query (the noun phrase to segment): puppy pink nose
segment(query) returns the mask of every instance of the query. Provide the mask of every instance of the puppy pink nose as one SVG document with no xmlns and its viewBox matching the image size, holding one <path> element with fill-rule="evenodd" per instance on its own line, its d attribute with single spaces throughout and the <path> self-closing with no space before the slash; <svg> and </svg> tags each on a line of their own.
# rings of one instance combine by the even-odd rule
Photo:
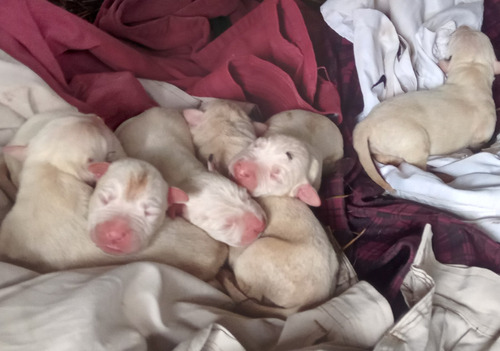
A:
<svg viewBox="0 0 500 351">
<path fill-rule="evenodd" d="M 97 246 L 107 253 L 114 254 L 122 254 L 134 252 L 133 243 L 133 233 L 129 225 L 128 221 L 122 218 L 114 218 L 112 219 L 98 224 L 95 228 L 93 239 Z"/>
<path fill-rule="evenodd" d="M 233 169 L 233 175 L 237 184 L 244 187 L 250 191 L 253 191 L 257 187 L 256 166 L 255 164 L 250 162 L 244 161 L 239 161 L 234 164 Z"/>
<path fill-rule="evenodd" d="M 244 230 L 241 242 L 242 245 L 247 245 L 251 243 L 257 239 L 264 230 L 266 226 L 266 223 L 264 219 L 258 217 L 252 213 L 248 212 L 243 215 L 244 226 Z"/>
</svg>

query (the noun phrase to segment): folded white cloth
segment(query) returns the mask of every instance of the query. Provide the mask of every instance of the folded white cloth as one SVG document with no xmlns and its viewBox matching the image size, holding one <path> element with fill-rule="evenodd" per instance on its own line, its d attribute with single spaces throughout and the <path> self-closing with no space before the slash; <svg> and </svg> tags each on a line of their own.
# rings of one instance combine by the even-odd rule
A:
<svg viewBox="0 0 500 351">
<path fill-rule="evenodd" d="M 500 290 L 500 276 L 489 270 L 476 267 L 470 267 L 442 264 L 436 261 L 432 248 L 432 232 L 429 224 L 424 229 L 421 243 L 410 271 L 405 278 L 401 290 L 407 303 L 411 308 L 391 329 L 375 347 L 375 351 L 388 350 L 392 351 L 403 350 L 419 351 L 458 350 L 474 351 L 479 350 L 500 350 L 500 321 L 498 317 L 500 310 L 500 300 L 497 295 Z"/>
</svg>

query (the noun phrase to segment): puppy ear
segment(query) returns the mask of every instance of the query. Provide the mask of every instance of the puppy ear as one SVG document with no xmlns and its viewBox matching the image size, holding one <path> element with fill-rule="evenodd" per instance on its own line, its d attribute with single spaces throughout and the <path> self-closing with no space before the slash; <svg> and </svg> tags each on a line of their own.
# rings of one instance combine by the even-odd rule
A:
<svg viewBox="0 0 500 351">
<path fill-rule="evenodd" d="M 308 183 L 300 185 L 295 189 L 294 194 L 294 196 L 305 203 L 310 206 L 317 207 L 321 205 L 321 200 L 318 194 L 312 185 Z"/>
<path fill-rule="evenodd" d="M 264 123 L 255 121 L 252 121 L 252 123 L 254 127 L 255 133 L 257 137 L 260 137 L 264 135 L 268 128 L 268 125 Z"/>
<path fill-rule="evenodd" d="M 96 180 L 100 179 L 107 171 L 109 167 L 110 163 L 108 162 L 93 162 L 88 165 L 87 168 L 94 176 Z"/>
<path fill-rule="evenodd" d="M 196 109 L 184 109 L 182 113 L 185 119 L 189 125 L 193 127 L 199 125 L 202 121 L 204 117 L 204 112 L 200 110 Z"/>
<path fill-rule="evenodd" d="M 9 155 L 19 161 L 23 163 L 26 158 L 27 154 L 26 148 L 27 150 L 27 146 L 21 145 L 7 145 L 2 148 L 2 152 L 5 154 Z"/>
<path fill-rule="evenodd" d="M 170 186 L 169 189 L 168 193 L 167 200 L 169 207 L 172 205 L 177 204 L 181 204 L 186 203 L 189 199 L 188 195 L 181 189 L 176 187 Z"/>
<path fill-rule="evenodd" d="M 499 61 L 495 61 L 494 66 L 494 73 L 495 75 L 500 74 L 500 63 Z"/>
</svg>

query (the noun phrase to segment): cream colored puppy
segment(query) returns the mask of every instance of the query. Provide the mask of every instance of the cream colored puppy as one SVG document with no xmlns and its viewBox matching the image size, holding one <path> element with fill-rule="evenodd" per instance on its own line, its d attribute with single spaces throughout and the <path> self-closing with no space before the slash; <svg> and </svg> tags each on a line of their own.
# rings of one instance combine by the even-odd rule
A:
<svg viewBox="0 0 500 351">
<path fill-rule="evenodd" d="M 273 116 L 265 124 L 254 122 L 240 109 L 234 104 L 223 101 L 209 103 L 202 110 L 194 109 L 185 109 L 183 114 L 189 124 L 195 145 L 206 145 L 202 148 L 197 148 L 197 153 L 202 160 L 207 160 L 212 154 L 215 167 L 231 177 L 239 184 L 244 187 L 255 197 L 274 195 L 297 197 L 309 205 L 319 206 L 321 202 L 317 193 L 323 175 L 331 173 L 336 162 L 343 157 L 343 138 L 337 126 L 325 116 L 302 110 L 286 111 Z M 257 138 L 255 131 L 266 134 L 262 137 Z M 238 130 L 237 135 L 232 132 Z"/>
<path fill-rule="evenodd" d="M 286 316 L 300 309 L 308 307 L 324 301 L 332 296 L 336 282 L 339 262 L 326 233 L 321 224 L 306 204 L 294 198 L 269 196 L 256 199 L 266 211 L 268 218 L 268 225 L 260 238 L 244 248 L 230 247 L 229 263 L 234 272 L 234 281 L 226 274 L 222 282 L 235 301 L 241 302 L 244 312 L 254 315 Z M 214 137 L 194 138 L 195 145 L 201 154 L 214 155 L 222 169 L 227 169 L 227 158 L 223 155 L 236 154 L 251 143 L 253 128 L 250 123 L 234 123 L 235 118 L 250 119 L 241 114 L 235 115 L 227 106 L 218 110 L 217 118 L 212 118 L 211 110 L 204 111 L 190 110 L 184 113 L 184 117 L 202 119 L 194 121 L 201 128 L 194 131 L 202 136 L 212 133 Z M 253 299 L 254 303 L 249 303 L 244 299 Z M 224 130 L 216 137 L 215 131 Z M 223 150 L 230 146 L 233 150 Z"/>
<path fill-rule="evenodd" d="M 64 111 L 56 111 L 34 115 L 25 121 L 16 132 L 5 148 L 7 150 L 4 157 L 10 179 L 17 189 L 19 185 L 19 174 L 22 168 L 23 154 L 25 147 L 33 137 L 49 123 L 55 119 L 64 118 L 71 116 L 78 117 L 85 117 L 98 118 L 94 115 L 86 115 L 77 113 L 69 114 L 65 109 Z M 112 147 L 117 150 L 116 154 L 112 154 L 108 155 L 108 160 L 112 161 L 121 157 L 124 157 L 123 151 L 119 145 Z"/>
<path fill-rule="evenodd" d="M 52 170 L 53 177 L 39 183 L 40 198 L 33 197 L 30 209 L 37 215 L 26 220 L 25 224 L 15 222 L 16 217 L 11 217 L 3 227 L 0 236 L 0 250 L 6 259 L 40 272 L 50 272 L 56 270 L 126 263 L 136 261 L 153 261 L 174 266 L 205 280 L 213 279 L 227 258 L 227 247 L 211 238 L 201 230 L 180 218 L 172 220 L 166 218 L 165 213 L 167 207 L 168 187 L 158 170 L 147 162 L 129 158 L 124 158 L 111 163 L 90 163 L 87 169 L 98 179 L 95 191 L 91 194 L 92 188 L 77 177 L 73 178 L 67 174 L 57 174 L 58 170 Z M 30 157 L 34 155 L 30 151 L 21 175 L 21 184 L 18 202 L 24 203 L 26 179 L 34 175 Z M 82 126 L 77 123 L 73 125 L 82 137 Z M 63 128 L 58 131 L 67 135 L 70 130 Z M 59 144 L 63 153 L 68 145 Z M 20 230 L 26 226 L 31 227 L 32 231 Z M 98 143 L 101 136 L 93 135 Z M 58 133 L 49 133 L 56 138 Z M 54 185 L 51 189 L 46 183 Z"/>
<path fill-rule="evenodd" d="M 353 145 L 358 154 L 360 162 L 367 173 L 377 184 L 390 192 L 394 189 L 381 177 L 370 156 L 382 163 L 399 165 L 403 160 L 425 170 L 427 161 L 429 155 L 447 154 L 467 147 L 477 148 L 490 139 L 494 131 L 496 120 L 496 111 L 491 89 L 495 74 L 500 73 L 500 64 L 496 59 L 491 43 L 486 35 L 462 25 L 451 36 L 448 49 L 450 61 L 439 64 L 447 74 L 447 79 L 444 85 L 431 90 L 410 92 L 387 100 L 374 107 L 368 116 L 356 125 L 353 132 Z"/>
<path fill-rule="evenodd" d="M 263 135 L 234 157 L 228 165 L 230 173 L 239 185 L 245 186 L 255 197 L 271 195 L 288 196 L 296 197 L 312 206 L 318 206 L 322 203 L 317 193 L 320 186 L 322 177 L 332 172 L 337 161 L 343 157 L 343 138 L 337 126 L 325 116 L 302 110 L 291 110 L 279 113 L 271 117 L 266 123 L 267 129 Z"/>
<path fill-rule="evenodd" d="M 250 118 L 237 104 L 223 100 L 216 100 L 205 104 L 201 109 L 187 109 L 183 110 L 183 115 L 189 125 L 190 130 L 196 150 L 198 158 L 205 164 L 210 160 L 216 169 L 226 175 L 229 175 L 227 169 L 224 165 L 228 165 L 231 159 L 241 150 L 247 147 L 256 139 L 256 135 L 253 122 Z M 202 149 L 196 147 L 198 145 L 205 145 Z M 232 131 L 238 130 L 237 135 Z"/>
<path fill-rule="evenodd" d="M 232 246 L 240 246 L 249 244 L 257 238 L 265 227 L 265 213 L 255 200 L 251 199 L 247 191 L 217 172 L 209 172 L 196 156 L 189 128 L 180 111 L 158 107 L 150 109 L 140 115 L 128 120 L 119 127 L 116 133 L 128 155 L 145 160 L 156 166 L 169 184 L 180 188 L 187 193 L 189 200 L 179 207 L 179 212 L 185 219 L 204 230 L 213 238 Z"/>
<path fill-rule="evenodd" d="M 126 158 L 112 163 L 99 180 L 89 202 L 88 225 L 90 237 L 96 246 L 89 247 L 88 256 L 100 263 L 117 263 L 144 260 L 168 264 L 179 268 L 204 280 L 212 280 L 226 260 L 228 253 L 227 245 L 213 239 L 202 230 L 181 218 L 170 219 L 166 217 L 167 199 L 174 202 L 171 192 L 161 174 L 154 166 L 142 160 Z M 101 250 L 115 256 L 104 255 Z"/>
<path fill-rule="evenodd" d="M 73 254 L 80 249 L 69 238 L 81 236 L 86 237 L 86 217 L 88 201 L 92 188 L 89 184 L 95 182 L 95 174 L 89 167 L 91 163 L 105 161 L 110 153 L 120 151 L 113 148 L 118 144 L 114 135 L 98 117 L 75 117 L 71 116 L 54 120 L 48 124 L 25 146 L 15 148 L 16 155 L 23 149 L 24 163 L 19 180 L 19 187 L 16 202 L 2 224 L 0 234 L 0 249 L 2 254 L 12 260 L 31 265 L 33 269 L 42 270 L 61 268 L 60 263 L 73 260 Z M 60 237 L 67 238 L 61 241 Z"/>
<path fill-rule="evenodd" d="M 239 289 L 246 297 L 257 301 L 259 305 L 275 307 L 263 311 L 271 315 L 286 316 L 298 311 L 323 302 L 332 297 L 335 289 L 339 264 L 338 258 L 323 227 L 307 205 L 295 198 L 270 196 L 257 199 L 266 212 L 268 219 L 268 224 L 262 236 L 246 248 L 230 248 L 229 263 L 234 273 L 234 278 Z M 259 315 L 262 308 L 250 305 L 245 312 Z M 223 282 L 237 302 L 245 302 L 236 294 L 232 294 L 231 283 Z"/>
</svg>

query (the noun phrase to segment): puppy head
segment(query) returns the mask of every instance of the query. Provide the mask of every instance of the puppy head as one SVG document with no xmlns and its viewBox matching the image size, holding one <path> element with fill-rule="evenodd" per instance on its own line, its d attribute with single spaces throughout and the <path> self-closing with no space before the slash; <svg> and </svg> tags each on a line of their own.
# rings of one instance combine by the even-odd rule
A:
<svg viewBox="0 0 500 351">
<path fill-rule="evenodd" d="M 277 134 L 258 138 L 247 148 L 243 150 L 229 162 L 229 172 L 238 184 L 246 188 L 254 197 L 267 196 L 288 196 L 297 197 L 306 203 L 313 206 L 319 206 L 320 201 L 316 191 L 311 185 L 321 172 L 320 162 L 314 158 L 302 142 L 295 138 Z"/>
<path fill-rule="evenodd" d="M 199 156 L 203 161 L 207 161 L 209 155 L 214 152 L 210 147 L 213 143 L 226 138 L 236 138 L 247 144 L 256 139 L 255 129 L 249 116 L 236 104 L 222 100 L 215 100 L 205 104 L 199 109 L 187 109 L 183 111 L 184 117 L 188 123 L 193 139 L 194 143 L 198 149 Z"/>
<path fill-rule="evenodd" d="M 491 68 L 494 73 L 496 74 L 500 73 L 499 65 L 496 59 L 493 47 L 489 38 L 482 32 L 474 30 L 467 26 L 460 26 L 451 35 L 448 47 L 448 54 L 451 60 L 446 64 L 442 64 L 440 65 L 445 72 L 452 71 L 456 66 L 464 64 L 477 63 L 483 64 Z"/>
<path fill-rule="evenodd" d="M 91 239 L 103 251 L 112 254 L 129 254 L 139 251 L 148 245 L 156 232 L 164 221 L 167 207 L 168 187 L 160 173 L 155 167 L 148 163 L 140 160 L 129 158 L 124 158 L 110 164 L 107 170 L 97 182 L 95 190 L 92 195 L 89 202 L 88 224 Z"/>
<path fill-rule="evenodd" d="M 69 116 L 51 121 L 30 141 L 26 149 L 26 155 L 25 162 L 47 162 L 64 172 L 71 174 L 85 182 L 95 182 L 95 177 L 88 169 L 88 165 L 93 162 L 111 161 L 118 158 L 123 157 L 124 153 L 119 142 L 112 132 L 98 116 Z"/>
<path fill-rule="evenodd" d="M 264 211 L 256 201 L 251 198 L 246 190 L 218 173 L 206 173 L 197 177 L 196 189 L 189 192 L 189 200 L 184 207 L 182 214 L 185 219 L 204 230 L 214 239 L 225 243 L 231 246 L 245 246 L 257 239 L 266 226 L 266 217 Z"/>
</svg>

